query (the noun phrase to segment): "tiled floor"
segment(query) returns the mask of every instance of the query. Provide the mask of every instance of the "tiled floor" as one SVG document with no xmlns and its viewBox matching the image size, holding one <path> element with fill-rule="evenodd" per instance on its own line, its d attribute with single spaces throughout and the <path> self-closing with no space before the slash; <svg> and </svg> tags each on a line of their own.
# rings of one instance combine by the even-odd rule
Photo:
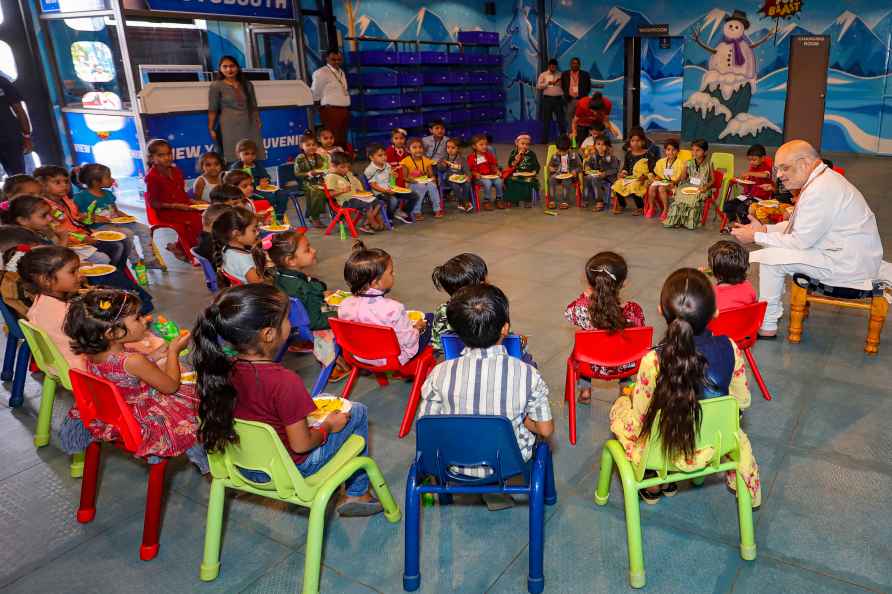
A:
<svg viewBox="0 0 892 594">
<path fill-rule="evenodd" d="M 892 337 L 888 328 L 880 355 L 871 359 L 861 352 L 867 324 L 862 314 L 815 307 L 801 344 L 761 342 L 753 349 L 776 399 L 768 403 L 756 395 L 744 421 L 763 473 L 763 505 L 755 514 L 758 559 L 746 563 L 738 557 L 735 500 L 717 478 L 701 489 L 682 487 L 678 496 L 642 509 L 648 590 L 658 592 L 839 592 L 892 591 L 892 474 L 890 424 L 892 420 Z M 487 260 L 493 281 L 510 295 L 513 327 L 530 336 L 531 349 L 550 388 L 558 429 L 553 448 L 560 501 L 546 510 L 546 592 L 628 592 L 625 523 L 617 479 L 609 505 L 601 509 L 592 503 L 601 445 L 609 436 L 607 416 L 616 388 L 599 388 L 592 405 L 580 409 L 578 445 L 569 447 L 562 395 L 565 360 L 574 332 L 562 319 L 562 307 L 580 292 L 583 261 L 595 251 L 611 247 L 627 256 L 631 270 L 626 297 L 640 301 L 659 336 L 664 329 L 655 307 L 664 276 L 681 265 L 703 265 L 707 246 L 718 238 L 715 226 L 696 232 L 666 230 L 654 221 L 569 210 L 555 217 L 524 209 L 467 216 L 453 211 L 444 221 L 429 221 L 366 239 L 368 244 L 385 248 L 395 257 L 397 280 L 394 296 L 417 309 L 431 309 L 443 300 L 430 283 L 431 268 L 458 252 L 475 251 Z M 29 379 L 25 407 L 0 411 L 0 590 L 12 592 L 293 592 L 301 589 L 307 516 L 301 511 L 248 496 L 229 497 L 220 577 L 210 584 L 198 581 L 209 484 L 182 460 L 170 470 L 160 554 L 153 562 L 139 561 L 146 466 L 106 448 L 96 520 L 84 526 L 74 521 L 80 483 L 68 477 L 67 459 L 53 445 L 35 451 L 32 444 L 40 383 Z M 422 557 L 422 592 L 525 592 L 527 565 L 527 507 L 492 514 L 474 500 L 447 507 L 424 508 Z M 382 518 L 341 520 L 332 515 L 326 530 L 322 584 L 323 592 L 400 592 L 404 532 Z M 353 395 L 371 409 L 371 448 L 400 504 L 414 442 L 395 438 L 409 386 L 399 383 L 383 389 L 363 378 Z M 153 273 L 151 287 L 161 311 L 188 325 L 209 297 L 199 271 L 174 262 L 168 274 Z M 871 201 L 889 242 L 892 218 L 886 192 L 892 181 L 888 160 L 848 157 L 837 158 Z M 342 264 L 351 244 L 310 232 L 319 254 L 318 275 L 334 287 L 341 286 Z M 289 357 L 288 362 L 311 384 L 318 369 L 309 357 Z M 72 399 L 64 392 L 57 401 L 53 425 L 57 428 Z"/>
</svg>

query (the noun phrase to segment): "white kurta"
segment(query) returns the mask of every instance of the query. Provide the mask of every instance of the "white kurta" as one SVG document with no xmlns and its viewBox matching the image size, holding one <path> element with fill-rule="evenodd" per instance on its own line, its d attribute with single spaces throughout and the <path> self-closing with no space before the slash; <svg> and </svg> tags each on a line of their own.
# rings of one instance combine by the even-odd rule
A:
<svg viewBox="0 0 892 594">
<path fill-rule="evenodd" d="M 755 234 L 755 242 L 765 248 L 751 253 L 751 261 L 769 265 L 791 265 L 802 264 L 826 271 L 824 283 L 835 286 L 869 289 L 873 280 L 877 279 L 883 255 L 883 250 L 874 213 L 870 209 L 860 191 L 843 176 L 821 164 L 809 177 L 810 182 L 800 196 L 791 233 L 783 233 L 789 222 L 768 226 L 768 232 Z"/>
</svg>

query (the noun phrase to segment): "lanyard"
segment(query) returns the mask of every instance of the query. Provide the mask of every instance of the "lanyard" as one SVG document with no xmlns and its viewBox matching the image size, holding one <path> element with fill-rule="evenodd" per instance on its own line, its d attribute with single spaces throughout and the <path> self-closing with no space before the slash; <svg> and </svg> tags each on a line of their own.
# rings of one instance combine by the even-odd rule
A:
<svg viewBox="0 0 892 594">
<path fill-rule="evenodd" d="M 340 85 L 344 92 L 347 93 L 347 89 L 346 82 L 344 79 L 344 74 L 342 70 L 337 69 L 337 70 L 330 65 L 326 65 L 329 70 L 331 71 L 339 85 Z"/>
<path fill-rule="evenodd" d="M 440 146 L 442 145 L 443 139 L 441 139 L 434 144 L 432 152 L 432 156 L 436 155 Z"/>
<path fill-rule="evenodd" d="M 800 190 L 797 202 L 793 212 L 783 233 L 784 234 L 791 234 L 793 229 L 793 224 L 799 209 L 799 207 L 802 202 L 804 192 L 812 182 L 825 173 L 828 169 L 826 165 L 824 165 L 824 169 L 819 173 L 809 180 L 806 183 Z"/>
<path fill-rule="evenodd" d="M 424 166 L 424 159 L 422 156 L 422 164 L 420 168 L 419 167 L 413 155 L 408 156 L 411 160 L 416 170 L 420 171 L 423 176 L 426 172 Z"/>
</svg>

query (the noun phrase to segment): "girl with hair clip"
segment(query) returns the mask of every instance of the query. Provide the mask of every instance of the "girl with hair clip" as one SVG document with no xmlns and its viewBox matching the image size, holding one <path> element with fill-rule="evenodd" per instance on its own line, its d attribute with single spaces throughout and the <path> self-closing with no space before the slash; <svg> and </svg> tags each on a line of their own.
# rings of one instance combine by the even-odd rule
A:
<svg viewBox="0 0 892 594">
<path fill-rule="evenodd" d="M 193 385 L 182 383 L 179 354 L 190 342 L 190 333 L 185 330 L 168 344 L 163 364 L 154 363 L 144 355 L 125 349 L 127 343 L 140 342 L 146 338 L 148 318 L 140 313 L 141 305 L 138 297 L 126 291 L 95 289 L 72 300 L 64 324 L 64 332 L 70 339 L 72 352 L 85 357 L 87 371 L 116 385 L 141 429 L 142 442 L 135 455 L 153 464 L 156 457 L 175 457 L 185 453 L 204 475 L 208 472 L 208 462 L 203 449 L 197 441 L 199 400 Z M 119 438 L 116 429 L 93 420 L 87 428 L 94 440 L 113 441 Z"/>
<path fill-rule="evenodd" d="M 744 359 L 735 343 L 725 336 L 713 336 L 707 326 L 717 313 L 714 289 L 705 274 L 692 268 L 682 268 L 672 273 L 664 283 L 660 298 L 660 311 L 669 327 L 661 343 L 642 359 L 634 388 L 630 395 L 621 395 L 610 411 L 611 429 L 623 446 L 629 459 L 637 464 L 646 450 L 647 439 L 655 428 L 659 432 L 665 456 L 680 469 L 689 472 L 704 468 L 713 458 L 713 449 L 695 450 L 695 441 L 701 420 L 700 400 L 730 395 L 736 399 L 741 410 L 748 409 L 751 399 L 745 372 Z M 752 498 L 753 508 L 761 504 L 761 487 L 758 469 L 748 437 L 740 430 L 737 436 L 740 448 L 739 470 Z M 648 504 L 656 503 L 661 495 L 672 496 L 676 491 L 676 484 L 669 484 L 639 491 L 641 498 Z M 727 485 L 733 490 L 736 486 L 734 473 L 728 473 Z"/>
<path fill-rule="evenodd" d="M 212 225 L 213 243 L 213 264 L 218 273 L 218 281 L 228 287 L 231 283 L 227 275 L 242 283 L 259 283 L 265 280 L 266 258 L 263 246 L 258 240 L 258 223 L 256 215 L 247 209 L 236 207 L 222 212 Z"/>
<path fill-rule="evenodd" d="M 394 329 L 401 351 L 398 358 L 401 365 L 410 360 L 430 342 L 432 314 L 428 313 L 421 319 L 414 321 L 410 319 L 404 305 L 397 301 L 386 296 L 394 286 L 394 267 L 392 258 L 386 251 L 376 248 L 366 248 L 362 241 L 357 241 L 344 267 L 344 276 L 352 295 L 341 302 L 338 311 L 338 317 L 345 320 L 390 327 Z M 371 362 L 372 365 L 383 364 L 383 360 Z"/>
<path fill-rule="evenodd" d="M 366 406 L 354 401 L 349 412 L 332 412 L 319 423 L 311 425 L 307 417 L 317 409 L 300 376 L 272 360 L 290 334 L 288 315 L 288 300 L 283 292 L 269 285 L 256 284 L 229 288 L 221 292 L 197 320 L 194 330 L 195 366 L 198 372 L 198 386 L 201 397 L 199 436 L 208 452 L 217 452 L 238 441 L 234 424 L 236 419 L 266 423 L 275 430 L 301 474 L 307 478 L 332 459 L 351 435 L 359 435 L 366 441 L 362 455 L 368 455 L 368 419 Z M 369 478 L 363 470 L 346 479 L 346 494 L 339 498 L 335 508 L 341 516 L 369 516 L 382 512 L 382 506 L 369 492 Z M 238 469 L 245 478 L 255 483 L 268 483 L 271 479 L 264 472 Z"/>
<path fill-rule="evenodd" d="M 674 193 L 677 187 L 684 178 L 686 170 L 686 164 L 678 162 L 679 144 L 676 139 L 670 138 L 664 141 L 664 152 L 666 156 L 657 160 L 650 178 L 650 184 L 647 189 L 646 200 L 645 217 L 650 218 L 656 215 L 658 209 L 662 215 L 667 214 L 669 199 Z"/>
<path fill-rule="evenodd" d="M 539 189 L 537 176 L 540 170 L 540 166 L 536 154 L 531 148 L 531 135 L 523 133 L 516 137 L 515 146 L 509 156 L 508 165 L 502 173 L 505 183 L 504 198 L 509 205 L 518 206 L 522 201 L 525 207 L 531 208 L 533 192 Z"/>
<path fill-rule="evenodd" d="M 644 311 L 639 304 L 633 301 L 621 302 L 620 293 L 626 281 L 628 269 L 625 259 L 616 253 L 607 251 L 597 253 L 588 260 L 585 267 L 586 288 L 565 310 L 565 318 L 581 330 L 605 330 L 612 333 L 631 327 L 642 327 L 645 323 Z M 587 404 L 591 403 L 591 380 L 587 378 L 580 378 L 581 387 L 577 399 L 579 403 Z M 595 377 L 608 377 L 635 366 L 633 362 L 625 366 L 614 368 L 591 367 Z"/>
<path fill-rule="evenodd" d="M 0 296 L 7 307 L 19 318 L 27 317 L 27 313 L 33 302 L 32 297 L 25 289 L 18 270 L 18 265 L 22 257 L 34 247 L 41 245 L 31 232 L 23 228 L 15 226 L 0 226 L 0 261 L 2 265 L 0 272 Z"/>
</svg>

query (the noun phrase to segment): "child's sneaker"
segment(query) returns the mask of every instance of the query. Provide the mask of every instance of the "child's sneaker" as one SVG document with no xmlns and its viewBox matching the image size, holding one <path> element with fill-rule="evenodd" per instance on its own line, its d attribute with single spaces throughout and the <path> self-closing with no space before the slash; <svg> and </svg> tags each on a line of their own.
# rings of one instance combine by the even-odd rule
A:
<svg viewBox="0 0 892 594">
<path fill-rule="evenodd" d="M 662 487 L 661 492 L 662 495 L 668 497 L 672 497 L 677 494 L 678 489 L 676 483 L 669 483 Z"/>
<path fill-rule="evenodd" d="M 412 224 L 412 220 L 408 214 L 401 210 L 399 210 L 394 214 L 394 218 L 406 224 Z"/>
<path fill-rule="evenodd" d="M 663 492 L 658 492 L 654 493 L 648 492 L 647 489 L 639 489 L 639 495 L 642 500 L 649 505 L 653 505 L 659 502 Z"/>
<path fill-rule="evenodd" d="M 499 511 L 514 507 L 515 503 L 510 494 L 498 493 L 483 493 L 482 497 L 486 506 L 489 511 Z"/>
</svg>

